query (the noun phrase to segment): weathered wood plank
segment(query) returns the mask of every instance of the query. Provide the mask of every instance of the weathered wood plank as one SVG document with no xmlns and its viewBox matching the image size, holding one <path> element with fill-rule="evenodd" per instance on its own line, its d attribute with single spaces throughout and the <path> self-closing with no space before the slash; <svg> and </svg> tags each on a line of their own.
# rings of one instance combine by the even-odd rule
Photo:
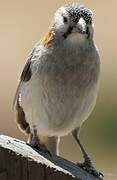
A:
<svg viewBox="0 0 117 180">
<path fill-rule="evenodd" d="M 4 169 L 4 171 L 0 172 L 0 180 L 7 180 L 7 173 Z"/>
<path fill-rule="evenodd" d="M 38 152 L 29 146 L 24 142 L 7 136 L 1 135 L 0 136 L 0 180 L 99 180 L 98 178 L 94 177 L 83 170 L 73 163 L 66 160 L 60 157 L 56 156 L 51 156 L 41 151 L 38 151 Z"/>
</svg>

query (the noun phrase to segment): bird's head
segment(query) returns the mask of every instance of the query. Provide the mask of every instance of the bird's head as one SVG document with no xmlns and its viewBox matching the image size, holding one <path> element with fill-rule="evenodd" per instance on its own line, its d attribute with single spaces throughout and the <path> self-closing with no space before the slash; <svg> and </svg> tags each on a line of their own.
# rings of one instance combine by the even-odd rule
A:
<svg viewBox="0 0 117 180">
<path fill-rule="evenodd" d="M 83 40 L 84 39 L 89 39 L 89 40 L 93 38 L 93 31 L 92 15 L 93 17 L 92 11 L 85 7 L 86 6 L 75 4 L 71 4 L 73 5 L 66 5 L 58 9 L 55 14 L 52 23 L 52 27 L 45 39 L 45 43 L 50 46 L 53 39 L 59 40 L 59 42 L 67 40 L 69 41 L 70 40 L 74 42 L 79 40 L 80 41 L 79 39 Z"/>
</svg>

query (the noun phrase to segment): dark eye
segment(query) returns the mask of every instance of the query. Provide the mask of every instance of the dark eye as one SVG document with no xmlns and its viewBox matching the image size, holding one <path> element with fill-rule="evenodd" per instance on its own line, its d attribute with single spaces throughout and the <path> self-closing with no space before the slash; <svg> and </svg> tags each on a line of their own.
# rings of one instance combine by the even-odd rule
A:
<svg viewBox="0 0 117 180">
<path fill-rule="evenodd" d="M 68 21 L 67 17 L 63 16 L 63 19 L 64 23 L 67 23 Z"/>
</svg>

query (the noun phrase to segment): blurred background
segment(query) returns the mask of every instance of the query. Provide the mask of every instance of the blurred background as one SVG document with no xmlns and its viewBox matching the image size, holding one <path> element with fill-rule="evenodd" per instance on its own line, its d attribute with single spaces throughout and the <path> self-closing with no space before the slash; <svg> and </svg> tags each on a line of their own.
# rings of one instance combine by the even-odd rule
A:
<svg viewBox="0 0 117 180">
<path fill-rule="evenodd" d="M 96 107 L 92 114 L 82 127 L 81 134 L 82 143 L 85 144 L 86 148 L 92 157 L 97 169 L 101 170 L 105 175 L 105 180 L 116 180 L 117 178 L 117 105 L 117 42 L 117 1 L 113 0 L 109 1 L 105 0 L 100 1 L 98 0 L 79 0 L 79 3 L 84 4 L 88 7 L 93 10 L 94 14 L 95 32 L 95 40 L 100 51 L 102 66 L 100 89 Z M 26 140 L 26 137 L 21 133 L 17 127 L 12 109 L 12 102 L 17 85 L 20 73 L 26 60 L 27 56 L 34 45 L 46 32 L 53 16 L 53 15 L 57 8 L 66 3 L 70 3 L 74 1 L 56 0 L 52 1 L 42 0 L 44 1 L 36 0 L 3 0 L 5 1 L 0 0 L 0 133 L 21 139 Z M 62 156 L 74 162 L 83 160 L 81 154 L 76 144 L 73 140 L 71 136 L 62 138 L 60 150 Z"/>
</svg>

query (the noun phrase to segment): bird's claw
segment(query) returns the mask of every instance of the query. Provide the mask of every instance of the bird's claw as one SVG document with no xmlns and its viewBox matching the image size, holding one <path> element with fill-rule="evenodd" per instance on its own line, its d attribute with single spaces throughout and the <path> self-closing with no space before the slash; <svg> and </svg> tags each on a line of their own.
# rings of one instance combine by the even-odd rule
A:
<svg viewBox="0 0 117 180">
<path fill-rule="evenodd" d="M 36 150 L 39 151 L 43 152 L 50 155 L 51 156 L 52 156 L 50 152 L 46 147 L 46 146 L 39 143 L 39 141 L 35 140 L 34 139 L 31 143 L 27 143 L 27 144 Z"/>
<path fill-rule="evenodd" d="M 85 162 L 83 163 L 77 163 L 78 166 L 90 174 L 91 174 L 96 177 L 97 177 L 101 180 L 103 180 L 104 175 L 100 172 L 99 172 L 94 168 L 92 164 L 89 164 Z"/>
<path fill-rule="evenodd" d="M 51 157 L 52 155 L 48 149 L 47 149 L 45 145 L 38 145 L 37 150 L 39 150 L 45 153 L 50 155 Z"/>
</svg>

